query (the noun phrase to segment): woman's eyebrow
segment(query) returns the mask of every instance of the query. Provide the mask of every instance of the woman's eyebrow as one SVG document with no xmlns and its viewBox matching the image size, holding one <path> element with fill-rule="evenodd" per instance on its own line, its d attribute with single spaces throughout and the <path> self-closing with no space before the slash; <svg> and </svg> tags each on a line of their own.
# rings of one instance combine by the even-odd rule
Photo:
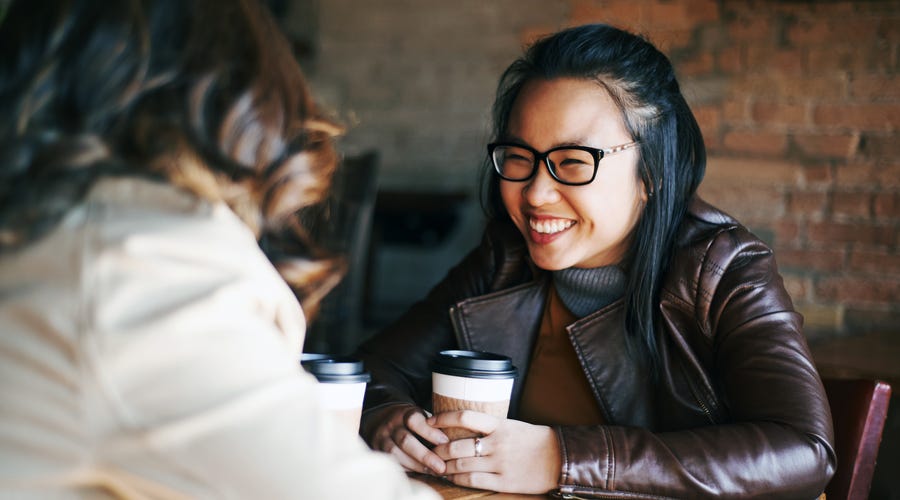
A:
<svg viewBox="0 0 900 500">
<path fill-rule="evenodd" d="M 536 148 L 526 141 L 515 135 L 511 134 L 505 134 L 500 137 L 500 142 L 506 142 L 519 144 L 537 150 Z M 578 141 L 565 141 L 553 144 L 548 150 L 563 147 L 567 147 L 576 146 L 581 147 L 585 146 L 594 147 L 588 145 L 586 140 L 580 140 Z"/>
</svg>

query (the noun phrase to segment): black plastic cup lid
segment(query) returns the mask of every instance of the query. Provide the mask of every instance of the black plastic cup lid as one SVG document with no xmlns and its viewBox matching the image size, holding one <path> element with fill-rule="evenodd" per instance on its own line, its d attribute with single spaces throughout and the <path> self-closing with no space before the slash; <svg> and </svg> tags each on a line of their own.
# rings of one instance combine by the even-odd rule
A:
<svg viewBox="0 0 900 500">
<path fill-rule="evenodd" d="M 314 353 L 303 353 L 301 357 L 301 366 L 308 372 L 314 375 L 319 382 L 338 383 L 356 383 L 367 382 L 371 381 L 371 375 L 364 371 L 363 362 L 355 358 L 344 356 L 336 356 Z"/>
<path fill-rule="evenodd" d="M 509 357 L 488 352 L 457 350 L 447 350 L 439 352 L 432 363 L 432 370 L 438 373 L 471 378 L 500 379 L 515 378 L 517 371 Z"/>
</svg>

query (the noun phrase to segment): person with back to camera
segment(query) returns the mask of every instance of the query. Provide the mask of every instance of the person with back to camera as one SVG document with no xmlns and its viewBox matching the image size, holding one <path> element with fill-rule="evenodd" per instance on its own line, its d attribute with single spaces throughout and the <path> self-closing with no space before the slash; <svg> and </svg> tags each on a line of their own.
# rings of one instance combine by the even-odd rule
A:
<svg viewBox="0 0 900 500">
<path fill-rule="evenodd" d="M 308 307 L 333 278 L 332 261 L 313 256 L 314 243 L 307 241 L 309 255 L 279 260 L 279 273 L 256 242 L 289 238 L 297 210 L 324 197 L 337 159 L 333 135 L 340 130 L 317 110 L 288 44 L 271 17 L 256 0 L 16 0 L 0 27 L 0 220 L 0 498 L 323 498 L 435 499 L 436 492 L 408 480 L 401 467 L 331 421 L 315 399 L 316 382 L 298 363 L 307 321 L 285 278 L 298 286 Z"/>
<path fill-rule="evenodd" d="M 577 497 L 634 498 L 814 498 L 822 492 L 835 468 L 831 418 L 824 391 L 801 330 L 802 321 L 786 292 L 771 250 L 737 221 L 696 197 L 705 167 L 705 150 L 700 130 L 681 93 L 668 58 L 642 38 L 603 24 L 566 29 L 537 42 L 502 75 L 493 109 L 494 142 L 488 146 L 484 197 L 490 220 L 482 242 L 425 297 L 388 328 L 362 345 L 358 352 L 373 375 L 366 396 L 361 434 L 373 448 L 389 452 L 408 470 L 445 476 L 456 484 L 505 492 L 542 493 L 553 491 Z M 519 369 L 508 420 L 469 410 L 430 415 L 430 359 L 446 348 L 505 353 Z M 449 441 L 440 429 L 462 426 L 482 436 Z"/>
</svg>

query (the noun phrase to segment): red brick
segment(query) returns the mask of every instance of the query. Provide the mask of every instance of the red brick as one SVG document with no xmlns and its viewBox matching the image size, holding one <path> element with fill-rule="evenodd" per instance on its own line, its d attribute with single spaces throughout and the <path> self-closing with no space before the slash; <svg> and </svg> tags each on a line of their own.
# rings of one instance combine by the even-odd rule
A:
<svg viewBox="0 0 900 500">
<path fill-rule="evenodd" d="M 896 192 L 890 193 L 880 193 L 875 195 L 874 204 L 874 211 L 875 217 L 892 219 L 896 221 L 900 220 L 900 193 Z"/>
<path fill-rule="evenodd" d="M 711 150 L 718 149 L 721 123 L 721 115 L 722 111 L 720 106 L 706 105 L 693 106 L 692 111 L 701 129 L 707 148 Z"/>
<path fill-rule="evenodd" d="M 827 300 L 833 300 L 856 304 L 864 303 L 877 304 L 891 304 L 900 301 L 900 279 L 885 279 L 874 277 L 832 277 L 820 279 L 814 288 L 816 297 Z"/>
<path fill-rule="evenodd" d="M 827 222 L 809 222 L 807 229 L 807 236 L 809 241 L 817 243 L 852 243 L 867 246 L 888 246 L 894 244 L 896 228 L 886 225 L 877 225 L 866 223 L 850 223 L 826 221 Z"/>
<path fill-rule="evenodd" d="M 711 52 L 703 51 L 686 60 L 683 60 L 673 63 L 679 76 L 693 76 L 706 75 L 712 73 L 714 66 L 714 57 Z"/>
<path fill-rule="evenodd" d="M 716 56 L 717 67 L 721 71 L 728 74 L 738 73 L 743 71 L 747 68 L 745 53 L 745 47 L 741 46 L 729 46 L 721 48 Z"/>
<path fill-rule="evenodd" d="M 875 159 L 880 158 L 896 158 L 900 157 L 900 134 L 894 131 L 887 134 L 874 135 L 870 134 L 863 137 L 861 151 L 866 157 Z"/>
<path fill-rule="evenodd" d="M 779 220 L 774 223 L 773 227 L 775 235 L 775 245 L 780 248 L 787 246 L 792 246 L 800 244 L 801 234 L 801 226 L 797 222 L 786 220 Z"/>
<path fill-rule="evenodd" d="M 854 164 L 840 165 L 836 167 L 835 181 L 836 185 L 843 187 L 877 187 L 877 170 L 875 165 L 871 164 L 853 163 Z"/>
<path fill-rule="evenodd" d="M 855 271 L 869 272 L 881 275 L 890 276 L 900 276 L 900 255 L 897 251 L 879 250 L 881 251 L 870 250 L 866 251 L 860 250 L 854 250 L 850 255 L 848 270 Z"/>
<path fill-rule="evenodd" d="M 670 56 L 674 50 L 689 46 L 693 39 L 695 29 L 689 28 L 668 29 L 666 25 L 656 27 L 651 33 L 650 40 L 659 50 Z"/>
<path fill-rule="evenodd" d="M 646 13 L 646 22 L 653 26 L 663 26 L 678 29 L 692 28 L 697 24 L 696 20 L 691 18 L 688 14 L 689 8 L 685 1 L 673 2 L 669 1 L 663 2 L 656 0 L 649 3 Z"/>
<path fill-rule="evenodd" d="M 876 101 L 896 99 L 900 98 L 900 77 L 889 75 L 871 75 L 865 75 L 853 76 L 850 81 L 850 96 L 860 100 Z"/>
<path fill-rule="evenodd" d="M 867 130 L 892 130 L 900 128 L 900 104 L 853 104 L 842 103 L 838 104 L 822 104 L 815 107 L 813 118 L 815 123 L 824 126 L 834 126 L 844 128 L 851 128 Z"/>
<path fill-rule="evenodd" d="M 752 46 L 747 48 L 747 64 L 749 68 L 765 68 L 766 71 L 791 74 L 799 74 L 803 69 L 804 52 L 799 49 L 790 49 L 776 48 L 762 45 L 760 46 Z"/>
<path fill-rule="evenodd" d="M 752 104 L 751 115 L 753 120 L 758 123 L 766 124 L 799 126 L 808 123 L 807 117 L 808 113 L 808 107 L 806 104 L 786 102 L 759 101 Z"/>
<path fill-rule="evenodd" d="M 800 20 L 788 29 L 788 41 L 801 46 L 806 44 L 821 45 L 831 44 L 836 41 L 859 44 L 864 43 L 873 39 L 878 28 L 878 21 L 873 18 L 845 18 L 835 19 L 808 18 Z"/>
<path fill-rule="evenodd" d="M 885 163 L 877 166 L 877 174 L 881 187 L 887 189 L 900 187 L 900 163 Z"/>
<path fill-rule="evenodd" d="M 745 17 L 737 19 L 728 23 L 727 26 L 729 37 L 734 41 L 757 42 L 771 40 L 774 36 L 774 32 L 773 25 L 767 17 L 760 16 L 758 17 Z"/>
<path fill-rule="evenodd" d="M 874 72 L 884 72 L 891 71 L 891 60 L 884 55 L 890 51 L 890 47 L 879 41 L 873 40 L 867 43 L 859 44 L 832 44 L 815 47 L 809 47 L 806 64 L 809 72 L 814 75 L 825 75 L 848 72 L 855 74 L 862 74 Z"/>
<path fill-rule="evenodd" d="M 557 28 L 548 26 L 542 26 L 538 27 L 530 27 L 521 31 L 519 34 L 519 41 L 522 46 L 529 46 L 541 38 L 542 38 L 557 31 Z"/>
<path fill-rule="evenodd" d="M 798 270 L 810 270 L 824 272 L 831 272 L 840 271 L 844 266 L 846 253 L 841 249 L 833 250 L 815 250 L 803 249 L 791 250 L 779 248 L 776 254 L 776 258 L 779 268 Z"/>
<path fill-rule="evenodd" d="M 749 107 L 746 99 L 731 98 L 723 102 L 722 106 L 723 114 L 723 120 L 728 123 L 737 125 L 741 125 L 747 123 L 748 117 L 747 108 Z"/>
<path fill-rule="evenodd" d="M 798 147 L 807 157 L 818 158 L 849 158 L 856 152 L 860 139 L 858 135 L 854 134 L 797 134 L 793 136 L 793 141 Z"/>
<path fill-rule="evenodd" d="M 817 76 L 803 75 L 799 76 L 777 75 L 774 80 L 775 88 L 768 91 L 774 91 L 780 96 L 792 99 L 808 99 L 831 100 L 842 98 L 846 95 L 847 82 L 843 75 L 823 76 Z"/>
<path fill-rule="evenodd" d="M 761 72 L 759 68 L 750 67 L 746 72 L 731 79 L 730 89 L 733 96 L 738 96 L 746 98 L 765 96 L 769 98 L 774 97 L 781 97 L 775 95 L 776 81 L 774 76 Z"/>
<path fill-rule="evenodd" d="M 751 131 L 732 131 L 726 133 L 722 142 L 726 148 L 736 152 L 747 153 L 755 155 L 763 155 L 776 156 L 785 154 L 787 146 L 787 136 L 783 134 L 778 133 Z"/>
<path fill-rule="evenodd" d="M 828 198 L 827 194 L 823 192 L 807 191 L 798 191 L 790 194 L 787 211 L 794 216 L 802 216 L 805 218 L 821 218 L 826 212 L 828 202 Z"/>
<path fill-rule="evenodd" d="M 777 73 L 749 73 L 733 80 L 731 87 L 732 92 L 739 95 L 759 96 L 768 99 L 785 99 L 795 101 L 812 99 L 822 101 L 833 101 L 839 99 L 843 99 L 846 94 L 846 78 L 842 75 L 819 76 L 797 75 L 789 75 Z"/>
<path fill-rule="evenodd" d="M 599 4 L 599 2 L 587 0 L 574 1 L 570 16 L 570 20 L 573 25 L 601 22 L 615 24 L 636 26 L 645 24 L 647 6 L 644 2 L 622 1 L 612 1 Z"/>
<path fill-rule="evenodd" d="M 885 58 L 889 61 L 891 65 L 890 67 L 892 71 L 900 67 L 900 43 L 894 42 L 886 53 Z"/>
<path fill-rule="evenodd" d="M 774 13 L 805 17 L 824 18 L 834 17 L 840 15 L 844 17 L 855 12 L 856 9 L 854 1 L 844 1 L 830 0 L 826 2 L 787 1 L 783 2 L 773 2 L 767 5 L 767 9 Z"/>
<path fill-rule="evenodd" d="M 835 216 L 856 217 L 865 217 L 867 218 L 871 216 L 872 194 L 867 192 L 854 192 L 838 191 L 833 194 L 832 201 L 832 211 Z"/>
<path fill-rule="evenodd" d="M 781 216 L 784 212 L 784 199 L 782 194 L 772 186 L 744 184 L 720 183 L 705 181 L 700 186 L 699 193 L 702 198 L 749 225 L 754 220 L 769 220 Z"/>
<path fill-rule="evenodd" d="M 811 165 L 805 165 L 802 172 L 803 184 L 806 185 L 829 185 L 833 183 L 833 177 L 832 168 L 830 165 L 818 164 L 813 164 Z"/>
<path fill-rule="evenodd" d="M 711 182 L 726 184 L 749 185 L 761 185 L 769 187 L 776 185 L 795 185 L 799 183 L 802 173 L 802 165 L 789 162 L 765 159 L 720 157 L 721 156 L 709 156 L 707 164 L 706 179 Z"/>
<path fill-rule="evenodd" d="M 811 284 L 809 278 L 801 275 L 795 275 L 789 272 L 782 272 L 785 287 L 791 297 L 795 302 L 802 301 L 807 298 L 809 289 L 811 288 Z M 780 262 L 781 251 L 776 254 L 776 261 Z"/>
<path fill-rule="evenodd" d="M 878 23 L 878 33 L 879 37 L 884 39 L 889 42 L 900 42 L 900 16 L 898 16 L 898 10 L 894 2 L 894 6 L 890 14 L 881 16 Z"/>
<path fill-rule="evenodd" d="M 900 164 L 873 164 L 858 163 L 854 164 L 838 166 L 836 172 L 836 184 L 845 187 L 860 187 L 895 188 L 900 185 Z"/>
<path fill-rule="evenodd" d="M 721 20 L 721 15 L 719 8 L 719 2 L 715 0 L 685 0 L 688 17 L 697 23 L 707 23 Z"/>
</svg>

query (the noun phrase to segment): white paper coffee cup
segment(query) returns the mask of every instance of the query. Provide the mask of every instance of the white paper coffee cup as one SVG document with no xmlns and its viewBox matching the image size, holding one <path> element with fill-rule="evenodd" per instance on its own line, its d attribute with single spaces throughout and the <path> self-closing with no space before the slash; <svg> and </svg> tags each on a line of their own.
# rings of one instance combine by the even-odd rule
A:
<svg viewBox="0 0 900 500">
<path fill-rule="evenodd" d="M 301 358 L 301 364 L 305 370 L 315 376 L 319 383 L 317 387 L 317 397 L 320 403 L 340 424 L 355 433 L 358 432 L 365 390 L 367 384 L 371 378 L 370 374 L 364 371 L 363 362 L 354 358 L 313 353 L 304 353 Z"/>
<path fill-rule="evenodd" d="M 434 414 L 459 410 L 472 410 L 493 415 L 499 418 L 506 418 L 508 413 L 510 398 L 517 371 L 508 357 L 492 353 L 473 351 L 452 350 L 439 352 L 432 364 L 432 405 Z M 477 434 L 462 428 L 448 428 L 443 430 L 451 440 L 476 436 Z"/>
</svg>

